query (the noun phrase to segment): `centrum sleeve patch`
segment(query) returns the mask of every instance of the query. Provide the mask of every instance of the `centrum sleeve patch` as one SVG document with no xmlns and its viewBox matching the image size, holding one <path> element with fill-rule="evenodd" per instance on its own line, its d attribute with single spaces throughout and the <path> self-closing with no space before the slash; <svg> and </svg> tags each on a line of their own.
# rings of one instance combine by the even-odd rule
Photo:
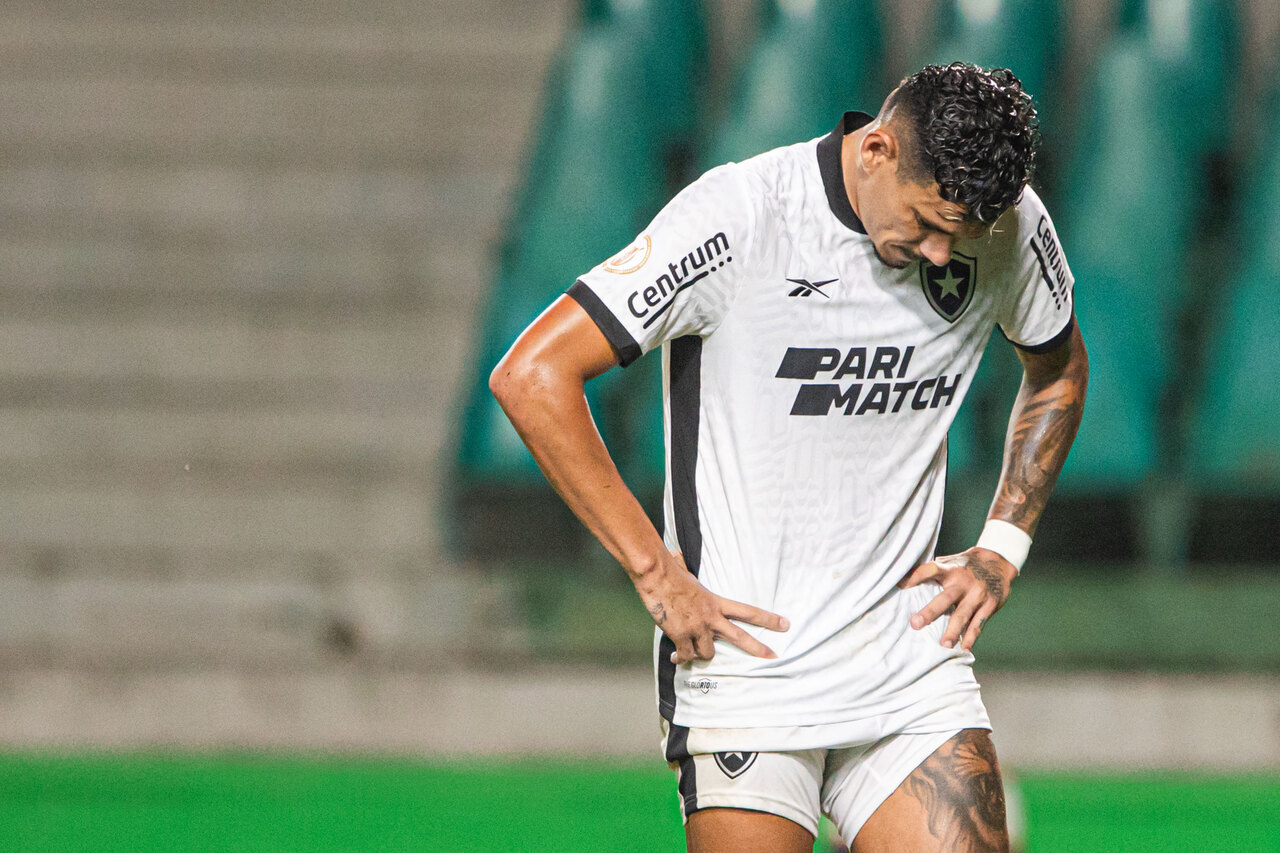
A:
<svg viewBox="0 0 1280 853">
<path fill-rule="evenodd" d="M 1018 205 L 1016 230 L 1010 232 L 1011 250 L 1016 253 L 1004 283 L 1003 306 L 998 317 L 1001 330 L 1011 342 L 1030 352 L 1048 346 L 1069 334 L 1073 307 L 1074 279 L 1051 218 L 1036 194 L 1029 187 Z"/>
<path fill-rule="evenodd" d="M 754 232 L 762 218 L 755 209 L 762 204 L 759 188 L 735 165 L 715 168 L 676 195 L 634 241 L 582 276 L 568 293 L 590 314 L 618 351 L 623 365 L 663 343 L 687 335 L 707 336 L 719 326 L 734 300 L 750 247 L 757 242 Z"/>
</svg>

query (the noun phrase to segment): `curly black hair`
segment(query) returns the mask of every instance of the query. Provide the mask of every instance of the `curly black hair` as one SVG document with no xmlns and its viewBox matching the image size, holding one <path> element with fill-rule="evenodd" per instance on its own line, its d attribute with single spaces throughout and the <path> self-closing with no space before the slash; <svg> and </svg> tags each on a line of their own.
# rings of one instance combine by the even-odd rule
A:
<svg viewBox="0 0 1280 853">
<path fill-rule="evenodd" d="M 988 70 L 958 61 L 947 66 L 930 65 L 904 79 L 885 104 L 885 111 L 893 110 L 893 124 L 904 118 L 909 132 L 899 139 L 907 178 L 926 182 L 930 177 L 937 182 L 942 199 L 966 206 L 969 217 L 989 225 L 1019 199 L 1030 177 L 1039 140 L 1037 110 L 1014 72 L 1003 68 Z"/>
</svg>

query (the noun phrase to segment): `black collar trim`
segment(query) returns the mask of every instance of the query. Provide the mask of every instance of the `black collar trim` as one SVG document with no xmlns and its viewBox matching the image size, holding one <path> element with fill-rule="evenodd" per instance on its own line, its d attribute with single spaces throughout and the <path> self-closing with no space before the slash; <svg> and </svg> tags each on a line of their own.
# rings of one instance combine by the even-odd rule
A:
<svg viewBox="0 0 1280 853">
<path fill-rule="evenodd" d="M 843 225 L 858 233 L 867 234 L 865 227 L 853 209 L 845 187 L 842 162 L 842 141 L 844 136 L 870 123 L 874 117 L 862 112 L 852 111 L 845 113 L 836 127 L 817 144 L 817 156 L 820 172 L 831 211 Z"/>
</svg>

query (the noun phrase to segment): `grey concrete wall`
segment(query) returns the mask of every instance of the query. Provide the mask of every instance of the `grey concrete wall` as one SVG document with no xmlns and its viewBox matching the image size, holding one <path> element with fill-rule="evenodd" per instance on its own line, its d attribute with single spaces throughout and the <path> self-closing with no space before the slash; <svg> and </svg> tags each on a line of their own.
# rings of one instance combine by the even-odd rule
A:
<svg viewBox="0 0 1280 853">
<path fill-rule="evenodd" d="M 0 716 L 4 744 L 37 748 L 166 746 L 197 749 L 243 747 L 402 753 L 431 757 L 461 755 L 632 756 L 659 761 L 659 732 L 652 676 L 648 670 L 615 670 L 585 667 L 494 672 L 442 668 L 434 672 L 370 671 L 351 666 L 281 672 L 226 669 L 206 672 L 90 671 L 83 668 L 0 674 Z M 998 673 L 983 677 L 983 691 L 1003 764 L 1015 769 L 1117 769 L 1280 770 L 1280 680 L 1273 677 L 1181 677 L 1142 675 Z"/>
</svg>

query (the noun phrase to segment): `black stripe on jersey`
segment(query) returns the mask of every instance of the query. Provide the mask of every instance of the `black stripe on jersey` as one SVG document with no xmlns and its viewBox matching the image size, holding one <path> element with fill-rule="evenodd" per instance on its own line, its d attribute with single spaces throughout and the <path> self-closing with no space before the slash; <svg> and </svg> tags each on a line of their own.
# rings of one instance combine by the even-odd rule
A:
<svg viewBox="0 0 1280 853">
<path fill-rule="evenodd" d="M 671 340 L 668 360 L 669 382 L 670 442 L 669 452 L 672 504 L 677 540 L 688 570 L 696 577 L 699 573 L 702 542 L 696 492 L 696 470 L 698 450 L 702 338 L 690 335 Z M 675 643 L 663 633 L 658 648 L 658 684 L 660 713 L 669 721 L 674 719 L 676 700 L 674 681 L 677 667 L 670 658 L 675 649 Z"/>
<path fill-rule="evenodd" d="M 620 366 L 626 367 L 640 357 L 642 350 L 630 333 L 585 282 L 579 280 L 565 293 L 582 307 L 595 323 L 618 354 Z"/>
<path fill-rule="evenodd" d="M 867 234 L 865 227 L 853 209 L 845 186 L 842 159 L 842 143 L 844 136 L 864 126 L 873 120 L 873 116 L 860 112 L 846 112 L 835 129 L 817 144 L 817 158 L 820 172 L 830 209 L 840 222 L 850 229 L 859 233 Z"/>
<path fill-rule="evenodd" d="M 667 762 L 678 764 L 678 790 L 683 802 L 684 814 L 686 818 L 691 814 L 698 810 L 696 788 L 696 765 L 688 749 L 689 728 L 672 724 L 669 729 L 665 755 Z"/>
<path fill-rule="evenodd" d="M 1075 324 L 1074 314 L 1072 313 L 1063 329 L 1048 340 L 1040 344 L 1034 345 L 1023 345 L 1011 341 L 1017 347 L 1025 352 L 1038 355 L 1053 352 L 1065 344 L 1070 337 Z"/>
</svg>

